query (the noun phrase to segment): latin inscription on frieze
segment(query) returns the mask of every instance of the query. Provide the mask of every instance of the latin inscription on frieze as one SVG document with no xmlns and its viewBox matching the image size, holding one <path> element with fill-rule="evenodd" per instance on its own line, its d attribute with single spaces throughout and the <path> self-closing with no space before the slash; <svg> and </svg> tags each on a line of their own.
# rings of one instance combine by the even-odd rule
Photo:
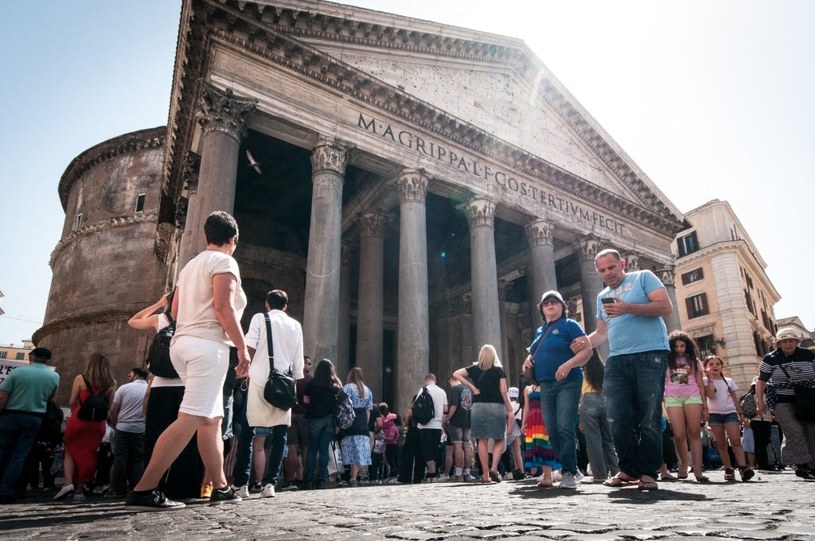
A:
<svg viewBox="0 0 815 541">
<path fill-rule="evenodd" d="M 374 117 L 359 113 L 356 127 L 399 145 L 423 156 L 472 176 L 482 182 L 493 183 L 502 188 L 516 193 L 552 211 L 573 217 L 579 220 L 621 235 L 625 235 L 624 224 L 615 219 L 592 210 L 559 195 L 547 192 L 529 179 L 519 178 L 513 174 L 473 157 L 455 151 L 444 145 L 405 129 L 393 126 Z"/>
</svg>

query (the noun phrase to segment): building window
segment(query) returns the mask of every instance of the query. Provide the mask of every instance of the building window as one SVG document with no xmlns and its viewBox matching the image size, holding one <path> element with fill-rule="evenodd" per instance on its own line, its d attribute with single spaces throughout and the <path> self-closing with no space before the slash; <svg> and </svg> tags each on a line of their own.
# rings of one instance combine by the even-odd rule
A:
<svg viewBox="0 0 815 541">
<path fill-rule="evenodd" d="M 82 214 L 81 212 L 76 215 L 74 223 L 73 231 L 77 231 L 78 230 L 82 227 L 83 219 L 83 212 Z"/>
<path fill-rule="evenodd" d="M 16 360 L 25 360 L 25 353 L 23 352 L 17 352 L 16 355 Z"/>
<path fill-rule="evenodd" d="M 141 213 L 144 211 L 145 199 L 145 193 L 141 193 L 137 195 L 135 207 L 135 212 L 137 213 Z"/>
<path fill-rule="evenodd" d="M 5 351 L 0 351 L 0 359 L 6 359 L 7 357 L 7 352 Z"/>
<path fill-rule="evenodd" d="M 704 276 L 702 268 L 698 268 L 681 275 L 683 285 L 685 285 L 702 280 Z"/>
<path fill-rule="evenodd" d="M 703 361 L 707 356 L 712 355 L 716 355 L 716 346 L 712 335 L 703 335 L 705 336 L 695 337 L 694 339 L 699 350 L 699 355 Z"/>
<path fill-rule="evenodd" d="M 689 320 L 690 319 L 709 314 L 709 311 L 705 293 L 693 296 L 686 299 L 686 306 Z"/>
<path fill-rule="evenodd" d="M 680 257 L 684 256 L 699 250 L 699 246 L 697 236 L 697 234 L 694 230 L 693 232 L 677 240 L 678 248 Z"/>
</svg>

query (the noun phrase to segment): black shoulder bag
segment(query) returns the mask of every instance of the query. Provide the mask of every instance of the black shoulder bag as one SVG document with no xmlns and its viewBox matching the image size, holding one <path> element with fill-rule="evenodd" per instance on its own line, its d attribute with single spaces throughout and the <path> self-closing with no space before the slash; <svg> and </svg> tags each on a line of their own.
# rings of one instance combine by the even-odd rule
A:
<svg viewBox="0 0 815 541">
<path fill-rule="evenodd" d="M 784 372 L 793 388 L 795 399 L 794 405 L 795 407 L 795 415 L 798 420 L 805 421 L 815 421 L 815 388 L 807 386 L 799 382 L 794 382 L 790 375 L 784 367 L 782 363 L 777 366 Z"/>
<path fill-rule="evenodd" d="M 290 368 L 284 373 L 277 370 L 274 365 L 273 343 L 270 319 L 268 313 L 264 312 L 267 335 L 268 354 L 270 366 L 270 370 L 268 379 L 265 385 L 263 394 L 265 401 L 277 408 L 285 410 L 291 409 L 297 404 L 295 382 Z"/>
</svg>

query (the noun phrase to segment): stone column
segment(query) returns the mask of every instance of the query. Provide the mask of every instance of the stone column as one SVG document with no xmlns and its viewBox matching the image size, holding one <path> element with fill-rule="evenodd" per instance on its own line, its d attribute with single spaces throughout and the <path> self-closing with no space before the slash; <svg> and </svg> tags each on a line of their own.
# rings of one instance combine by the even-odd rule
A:
<svg viewBox="0 0 815 541">
<path fill-rule="evenodd" d="M 333 140 L 321 139 L 311 155 L 313 192 L 311 211 L 304 312 L 304 352 L 317 361 L 324 358 L 337 361 L 339 318 L 342 193 L 347 158 L 346 150 Z"/>
<path fill-rule="evenodd" d="M 602 248 L 602 241 L 591 236 L 587 236 L 577 242 L 577 251 L 580 262 L 581 293 L 583 310 L 583 318 L 586 332 L 590 333 L 596 329 L 597 294 L 605 287 L 596 270 L 594 258 Z"/>
<path fill-rule="evenodd" d="M 540 219 L 528 223 L 525 227 L 528 243 L 530 247 L 531 273 L 530 290 L 533 327 L 537 327 L 541 319 L 537 306 L 543 293 L 547 291 L 557 289 L 556 273 L 553 246 L 553 235 L 554 225 L 551 221 Z"/>
<path fill-rule="evenodd" d="M 396 392 L 396 403 L 401 413 L 407 410 L 413 392 L 423 383 L 423 379 L 429 368 L 429 313 L 426 214 L 425 202 L 429 179 L 422 170 L 403 170 L 396 181 L 400 195 L 400 224 L 397 357 Z"/>
<path fill-rule="evenodd" d="M 470 229 L 472 310 L 473 320 L 473 346 L 478 349 L 485 344 L 492 344 L 500 356 L 503 352 L 500 320 L 494 230 L 495 203 L 485 198 L 474 198 L 462 206 L 467 216 Z"/>
<path fill-rule="evenodd" d="M 679 307 L 677 301 L 675 283 L 675 265 L 667 264 L 656 269 L 656 273 L 664 285 L 668 294 L 670 300 L 673 306 L 671 314 L 663 318 L 669 333 L 675 330 L 681 330 L 681 325 L 679 313 Z"/>
<path fill-rule="evenodd" d="M 383 389 L 383 326 L 384 258 L 384 241 L 385 217 L 377 212 L 367 212 L 360 219 L 360 251 L 359 280 L 357 312 L 356 364 L 363 369 L 366 382 L 371 389 L 375 400 L 381 400 Z"/>
<path fill-rule="evenodd" d="M 343 382 L 350 368 L 350 360 L 351 310 L 351 282 L 352 260 L 354 249 L 348 241 L 342 241 L 341 246 L 340 298 L 338 347 L 337 358 L 335 364 L 335 370 Z"/>
<path fill-rule="evenodd" d="M 233 214 L 238 158 L 241 140 L 246 136 L 245 115 L 255 108 L 256 101 L 235 97 L 230 89 L 223 90 L 207 82 L 203 82 L 203 98 L 197 120 L 203 129 L 201 161 L 196 192 L 190 199 L 185 228 L 185 235 L 188 239 L 182 242 L 179 269 L 183 267 L 189 260 L 206 247 L 206 243 L 203 226 L 208 215 L 215 210 L 222 210 Z"/>
</svg>

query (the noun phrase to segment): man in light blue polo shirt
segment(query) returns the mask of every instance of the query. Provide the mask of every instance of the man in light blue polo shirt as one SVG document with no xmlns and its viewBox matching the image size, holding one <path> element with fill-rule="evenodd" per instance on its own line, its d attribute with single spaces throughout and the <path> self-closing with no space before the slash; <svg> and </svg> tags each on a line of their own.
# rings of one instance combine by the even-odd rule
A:
<svg viewBox="0 0 815 541">
<path fill-rule="evenodd" d="M 624 260 L 616 250 L 606 249 L 595 256 L 595 268 L 607 287 L 599 293 L 597 300 L 597 329 L 588 336 L 593 348 L 608 338 L 610 352 L 605 371 L 604 390 L 612 436 L 619 459 L 620 473 L 606 482 L 608 486 L 618 487 L 637 481 L 640 490 L 657 490 L 656 478 L 662 462 L 661 408 L 669 347 L 666 327 L 662 317 L 670 314 L 673 308 L 664 285 L 652 272 L 645 270 L 626 273 Z M 585 347 L 585 342 L 575 341 L 572 347 L 576 352 Z"/>
<path fill-rule="evenodd" d="M 56 392 L 59 382 L 59 375 L 45 364 L 51 357 L 51 352 L 45 348 L 36 348 L 29 353 L 30 365 L 15 368 L 0 385 L 0 504 L 13 503 L 15 499 L 14 492 L 17 481 L 40 428 L 49 401 Z"/>
</svg>

